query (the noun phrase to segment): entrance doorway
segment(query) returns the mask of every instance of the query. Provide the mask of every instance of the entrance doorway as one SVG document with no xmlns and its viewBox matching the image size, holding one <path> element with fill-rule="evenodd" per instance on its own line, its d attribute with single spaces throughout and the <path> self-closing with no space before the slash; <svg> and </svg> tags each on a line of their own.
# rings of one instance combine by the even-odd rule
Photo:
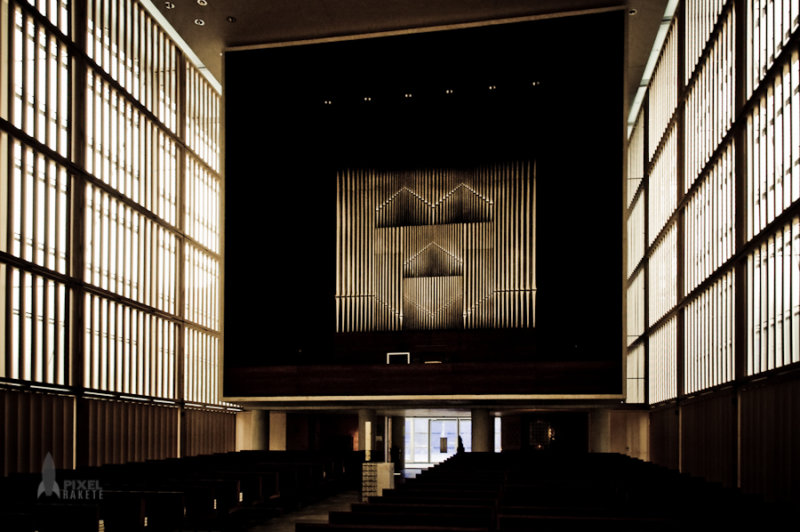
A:
<svg viewBox="0 0 800 532">
<path fill-rule="evenodd" d="M 405 417 L 405 468 L 423 469 L 440 462 L 456 453 L 459 435 L 466 452 L 471 452 L 472 444 L 472 422 L 470 417 L 454 417 L 442 418 L 420 417 Z M 501 421 L 497 416 L 494 420 L 494 451 L 500 452 L 500 439 Z"/>
</svg>

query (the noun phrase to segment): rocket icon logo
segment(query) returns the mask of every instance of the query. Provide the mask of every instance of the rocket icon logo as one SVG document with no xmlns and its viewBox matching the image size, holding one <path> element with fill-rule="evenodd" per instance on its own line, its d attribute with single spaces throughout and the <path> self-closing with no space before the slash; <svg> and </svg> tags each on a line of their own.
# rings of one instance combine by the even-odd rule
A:
<svg viewBox="0 0 800 532">
<path fill-rule="evenodd" d="M 42 477 L 42 482 L 38 485 L 37 498 L 41 497 L 42 493 L 48 496 L 54 494 L 60 498 L 60 490 L 55 478 L 56 471 L 54 462 L 51 454 L 48 452 L 43 462 Z"/>
</svg>

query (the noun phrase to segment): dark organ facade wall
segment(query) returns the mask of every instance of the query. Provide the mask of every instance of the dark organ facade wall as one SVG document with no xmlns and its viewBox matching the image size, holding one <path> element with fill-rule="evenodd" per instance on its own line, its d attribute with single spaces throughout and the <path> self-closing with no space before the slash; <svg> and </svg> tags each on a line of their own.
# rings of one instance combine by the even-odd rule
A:
<svg viewBox="0 0 800 532">
<path fill-rule="evenodd" d="M 462 169 L 457 168 L 392 171 L 365 169 L 340 171 L 337 177 L 336 291 L 336 330 L 341 332 L 497 328 L 529 328 L 535 326 L 535 164 L 526 161 Z"/>
</svg>

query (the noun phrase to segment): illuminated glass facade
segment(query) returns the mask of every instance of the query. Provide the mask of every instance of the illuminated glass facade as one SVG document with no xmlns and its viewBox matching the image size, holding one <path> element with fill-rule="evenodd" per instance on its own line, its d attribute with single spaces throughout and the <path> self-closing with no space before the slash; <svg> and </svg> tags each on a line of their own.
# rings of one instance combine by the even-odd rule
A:
<svg viewBox="0 0 800 532">
<path fill-rule="evenodd" d="M 690 0 L 678 2 L 637 120 L 630 126 L 627 160 L 627 286 L 628 402 L 661 403 L 744 382 L 750 378 L 800 361 L 800 118 L 798 30 L 800 3 L 795 0 L 742 2 L 715 0 Z M 648 376 L 647 395 L 633 393 L 629 380 L 642 373 Z"/>
<path fill-rule="evenodd" d="M 0 8 L 0 265 L 0 314 L 4 357 L 0 358 L 0 384 L 9 393 L 53 393 L 75 405 L 80 426 L 84 402 L 105 401 L 159 407 L 176 432 L 185 407 L 221 414 L 233 406 L 219 402 L 217 370 L 220 340 L 220 91 L 216 81 L 208 77 L 163 28 L 147 6 L 135 0 L 10 0 Z M 180 455 L 178 436 L 164 453 Z"/>
</svg>

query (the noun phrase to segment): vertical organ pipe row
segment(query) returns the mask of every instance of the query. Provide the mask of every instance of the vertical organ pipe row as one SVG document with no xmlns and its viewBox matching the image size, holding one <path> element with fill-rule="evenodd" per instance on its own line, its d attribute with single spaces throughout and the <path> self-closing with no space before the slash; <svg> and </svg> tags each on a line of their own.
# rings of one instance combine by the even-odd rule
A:
<svg viewBox="0 0 800 532">
<path fill-rule="evenodd" d="M 506 327 L 533 327 L 535 323 L 535 170 L 532 162 L 515 162 L 471 169 L 429 169 L 406 171 L 383 171 L 371 169 L 349 169 L 337 174 L 336 296 L 336 332 L 381 330 Z"/>
</svg>

